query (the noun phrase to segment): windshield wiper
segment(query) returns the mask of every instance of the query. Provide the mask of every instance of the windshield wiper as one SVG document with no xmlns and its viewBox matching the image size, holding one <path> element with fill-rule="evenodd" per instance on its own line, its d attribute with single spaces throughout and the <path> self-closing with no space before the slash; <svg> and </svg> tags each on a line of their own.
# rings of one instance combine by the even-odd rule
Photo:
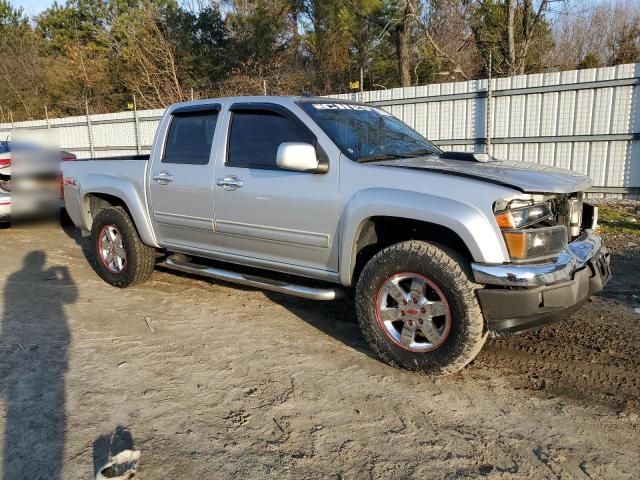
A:
<svg viewBox="0 0 640 480">
<path fill-rule="evenodd" d="M 405 158 L 405 155 L 386 153 L 376 154 L 362 157 L 357 160 L 358 163 L 364 163 L 378 161 L 390 160 L 394 159 Z"/>
<path fill-rule="evenodd" d="M 369 162 L 389 160 L 396 159 L 409 158 L 413 158 L 428 155 L 437 154 L 433 149 L 424 148 L 413 151 L 401 154 L 385 153 L 376 154 L 363 157 L 357 160 L 360 163 L 364 163 Z"/>
</svg>

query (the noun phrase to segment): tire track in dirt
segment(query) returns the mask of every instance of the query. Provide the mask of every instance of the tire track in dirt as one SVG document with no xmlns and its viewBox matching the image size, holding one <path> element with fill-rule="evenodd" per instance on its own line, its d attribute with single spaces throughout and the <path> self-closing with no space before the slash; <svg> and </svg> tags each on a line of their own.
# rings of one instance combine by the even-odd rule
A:
<svg viewBox="0 0 640 480">
<path fill-rule="evenodd" d="M 474 364 L 483 369 L 499 369 L 515 387 L 545 392 L 548 395 L 561 395 L 582 401 L 588 399 L 607 404 L 616 409 L 638 410 L 640 406 L 640 373 L 637 360 L 640 354 L 640 335 L 637 316 L 627 312 L 624 306 L 609 300 L 595 299 L 574 317 L 558 324 L 531 333 L 489 341 Z"/>
</svg>

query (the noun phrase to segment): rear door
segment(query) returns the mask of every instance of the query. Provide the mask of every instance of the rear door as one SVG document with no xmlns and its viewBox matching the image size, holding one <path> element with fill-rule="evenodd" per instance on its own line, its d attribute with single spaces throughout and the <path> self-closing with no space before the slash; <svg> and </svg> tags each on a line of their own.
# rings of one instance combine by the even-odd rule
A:
<svg viewBox="0 0 640 480">
<path fill-rule="evenodd" d="M 318 157 L 329 163 L 329 153 L 334 146 L 324 137 L 322 143 L 309 127 L 287 108 L 279 104 L 239 102 L 231 106 L 230 113 L 226 118 L 227 142 L 221 151 L 225 151 L 225 157 L 218 160 L 214 198 L 215 210 L 215 248 L 227 253 L 272 262 L 332 272 L 337 270 L 337 249 L 331 247 L 337 241 L 338 213 L 338 186 L 339 170 L 337 162 L 330 164 L 328 172 L 322 174 L 283 170 L 276 167 L 276 155 L 279 145 L 284 142 L 302 142 L 315 144 Z"/>
<path fill-rule="evenodd" d="M 213 230 L 213 172 L 215 161 L 214 149 L 220 108 L 220 104 L 182 106 L 172 112 L 162 152 L 156 156 L 150 170 L 149 188 L 152 219 L 162 246 L 185 246 L 195 248 L 206 248 L 210 243 Z"/>
</svg>

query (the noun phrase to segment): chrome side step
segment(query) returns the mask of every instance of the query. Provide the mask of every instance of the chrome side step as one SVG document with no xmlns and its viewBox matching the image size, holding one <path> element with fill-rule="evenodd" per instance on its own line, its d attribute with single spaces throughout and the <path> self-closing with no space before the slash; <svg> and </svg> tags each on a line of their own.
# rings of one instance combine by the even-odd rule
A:
<svg viewBox="0 0 640 480">
<path fill-rule="evenodd" d="M 319 288 L 304 286 L 266 278 L 236 272 L 180 260 L 169 256 L 160 265 L 165 267 L 183 272 L 230 282 L 257 288 L 315 300 L 334 300 L 343 297 L 344 291 L 339 288 Z"/>
</svg>

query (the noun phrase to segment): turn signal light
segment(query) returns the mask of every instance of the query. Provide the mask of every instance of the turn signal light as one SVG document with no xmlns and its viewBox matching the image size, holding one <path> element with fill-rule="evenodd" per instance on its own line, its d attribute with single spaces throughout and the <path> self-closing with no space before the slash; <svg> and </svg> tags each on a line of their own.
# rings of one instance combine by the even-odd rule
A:
<svg viewBox="0 0 640 480">
<path fill-rule="evenodd" d="M 502 229 L 509 228 L 516 228 L 515 222 L 512 215 L 510 211 L 505 211 L 495 215 L 495 217 L 499 227 Z"/>
</svg>

